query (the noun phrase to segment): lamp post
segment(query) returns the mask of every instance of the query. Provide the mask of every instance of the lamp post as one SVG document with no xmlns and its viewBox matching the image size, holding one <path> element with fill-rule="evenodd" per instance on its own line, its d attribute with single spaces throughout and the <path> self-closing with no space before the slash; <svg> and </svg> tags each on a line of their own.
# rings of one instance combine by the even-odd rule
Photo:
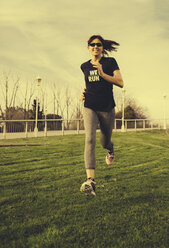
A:
<svg viewBox="0 0 169 248">
<path fill-rule="evenodd" d="M 125 132 L 125 128 L 124 117 L 124 111 L 125 103 L 124 105 L 125 97 L 125 93 L 126 91 L 123 87 L 122 90 L 122 123 L 121 132 Z"/>
<path fill-rule="evenodd" d="M 167 130 L 166 129 L 166 99 L 167 95 L 165 94 L 163 95 L 164 103 L 164 124 L 163 129 Z"/>
<path fill-rule="evenodd" d="M 40 85 L 42 79 L 39 77 L 38 76 L 35 80 L 37 89 L 36 100 L 36 112 L 35 127 L 34 132 L 36 138 L 38 135 L 38 92 L 39 94 L 38 88 Z"/>
<path fill-rule="evenodd" d="M 45 95 L 45 125 L 44 136 L 47 137 L 47 92 Z"/>
</svg>

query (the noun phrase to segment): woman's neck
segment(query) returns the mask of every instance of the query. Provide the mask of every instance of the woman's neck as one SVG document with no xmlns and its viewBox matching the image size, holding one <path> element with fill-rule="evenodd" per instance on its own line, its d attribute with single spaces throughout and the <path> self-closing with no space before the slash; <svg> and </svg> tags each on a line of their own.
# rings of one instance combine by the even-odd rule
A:
<svg viewBox="0 0 169 248">
<path fill-rule="evenodd" d="M 102 56 L 92 56 L 92 57 L 91 61 L 94 62 L 99 62 L 101 60 Z"/>
</svg>

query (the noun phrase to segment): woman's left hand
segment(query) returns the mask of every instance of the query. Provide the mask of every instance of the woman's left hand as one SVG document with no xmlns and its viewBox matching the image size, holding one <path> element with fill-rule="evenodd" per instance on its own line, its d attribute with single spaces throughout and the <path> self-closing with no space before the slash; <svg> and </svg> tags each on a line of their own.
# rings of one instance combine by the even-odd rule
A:
<svg viewBox="0 0 169 248">
<path fill-rule="evenodd" d="M 93 67 L 97 68 L 98 72 L 100 76 L 103 76 L 104 74 L 102 66 L 99 62 L 92 63 L 93 65 Z"/>
</svg>

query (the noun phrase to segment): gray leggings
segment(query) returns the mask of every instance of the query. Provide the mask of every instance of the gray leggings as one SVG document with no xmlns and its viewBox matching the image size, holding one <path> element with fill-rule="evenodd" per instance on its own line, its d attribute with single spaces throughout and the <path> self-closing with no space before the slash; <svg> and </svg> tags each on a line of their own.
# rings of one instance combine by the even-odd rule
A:
<svg viewBox="0 0 169 248">
<path fill-rule="evenodd" d="M 101 144 L 104 148 L 108 150 L 113 151 L 113 144 L 111 141 L 112 130 L 114 126 L 115 115 L 115 111 L 114 108 L 109 112 L 92 111 L 94 110 L 87 108 L 84 107 L 83 114 L 85 130 L 85 152 L 84 150 L 85 168 L 88 169 L 95 169 L 96 163 L 95 154 L 96 134 L 96 130 L 99 122 L 101 131 L 100 140 Z"/>
</svg>

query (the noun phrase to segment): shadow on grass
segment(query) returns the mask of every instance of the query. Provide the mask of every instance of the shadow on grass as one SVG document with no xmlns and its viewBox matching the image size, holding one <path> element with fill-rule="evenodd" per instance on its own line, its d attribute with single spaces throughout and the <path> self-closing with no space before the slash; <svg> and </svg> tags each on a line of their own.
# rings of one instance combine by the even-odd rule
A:
<svg viewBox="0 0 169 248">
<path fill-rule="evenodd" d="M 26 227 L 17 226 L 19 227 L 17 228 L 13 228 L 7 227 L 2 231 L 0 232 L 1 240 L 1 245 L 7 243 L 14 240 L 17 242 L 19 240 L 30 237 L 30 236 L 35 235 L 35 236 L 44 232 L 44 231 L 49 225 L 49 223 L 45 222 L 47 223 L 41 224 L 36 224 Z M 7 234 L 8 232 L 8 236 Z"/>
</svg>

